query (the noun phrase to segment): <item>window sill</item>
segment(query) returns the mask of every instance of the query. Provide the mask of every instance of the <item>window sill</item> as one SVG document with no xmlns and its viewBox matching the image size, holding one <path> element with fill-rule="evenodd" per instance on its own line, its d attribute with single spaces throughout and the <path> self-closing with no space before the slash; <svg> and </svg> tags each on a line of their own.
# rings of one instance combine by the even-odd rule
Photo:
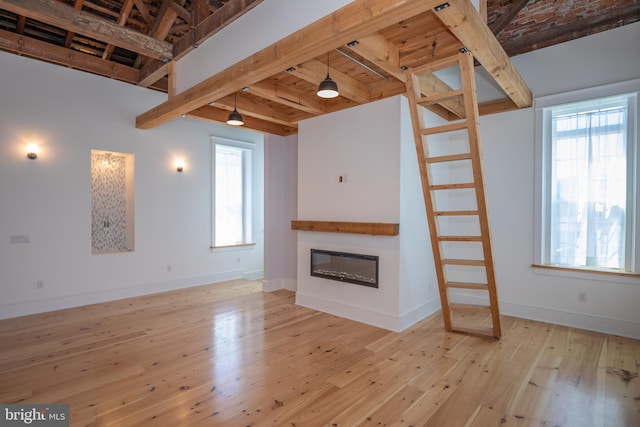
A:
<svg viewBox="0 0 640 427">
<path fill-rule="evenodd" d="M 532 264 L 534 274 L 563 277 L 568 278 L 574 278 L 588 280 L 614 282 L 628 284 L 640 284 L 640 274 L 617 271 L 594 270 L 583 268 L 559 267 L 561 266 Z"/>
<path fill-rule="evenodd" d="M 257 244 L 255 243 L 238 243 L 240 244 L 235 244 L 219 246 L 210 246 L 210 249 L 220 249 L 231 248 L 229 249 L 246 247 L 254 246 Z"/>
</svg>

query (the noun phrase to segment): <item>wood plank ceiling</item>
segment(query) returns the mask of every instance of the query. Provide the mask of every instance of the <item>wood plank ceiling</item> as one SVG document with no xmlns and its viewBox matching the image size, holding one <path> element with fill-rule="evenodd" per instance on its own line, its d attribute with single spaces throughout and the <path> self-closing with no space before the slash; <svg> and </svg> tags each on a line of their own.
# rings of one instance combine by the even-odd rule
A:
<svg viewBox="0 0 640 427">
<path fill-rule="evenodd" d="M 402 70 L 450 57 L 460 49 L 473 44 L 473 39 L 462 43 L 454 15 L 444 19 L 432 10 L 415 9 L 415 13 L 398 14 L 397 18 L 379 19 L 380 25 L 367 29 L 366 21 L 341 35 L 345 38 L 336 44 L 329 41 L 333 36 L 308 48 L 311 55 L 290 51 L 288 57 L 271 61 L 274 67 L 263 67 L 261 79 L 231 79 L 239 73 L 221 73 L 208 79 L 223 90 L 208 90 L 205 83 L 198 92 L 198 102 L 190 103 L 173 94 L 173 67 L 178 60 L 233 21 L 259 4 L 263 0 L 0 0 L 0 49 L 22 55 L 169 93 L 169 100 L 154 111 L 147 112 L 138 117 L 138 127 L 147 128 L 182 114 L 223 123 L 235 104 L 233 93 L 237 93 L 237 107 L 245 119 L 245 126 L 258 131 L 286 135 L 297 132 L 297 123 L 301 120 L 405 92 Z M 633 0 L 487 0 L 488 26 L 510 56 L 634 22 L 640 20 L 640 2 Z M 504 84 L 507 100 L 481 106 L 481 112 L 488 113 L 522 105 L 528 101 L 518 98 L 524 84 L 511 75 Z M 331 76 L 339 84 L 340 96 L 329 101 L 316 97 L 317 84 L 326 76 L 328 60 Z M 449 102 L 430 107 L 439 114 L 450 119 L 460 116 L 460 106 Z M 422 83 L 425 89 L 441 92 L 444 83 L 429 74 Z M 484 54 L 484 67 L 496 59 L 490 52 L 477 52 L 471 49 L 475 56 Z M 455 0 L 454 12 L 468 3 Z"/>
</svg>

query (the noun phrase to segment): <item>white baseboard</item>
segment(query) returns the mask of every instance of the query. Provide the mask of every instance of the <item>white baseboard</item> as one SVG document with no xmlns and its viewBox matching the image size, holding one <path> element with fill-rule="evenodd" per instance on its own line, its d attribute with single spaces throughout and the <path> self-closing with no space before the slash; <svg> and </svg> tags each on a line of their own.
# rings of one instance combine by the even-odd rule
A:
<svg viewBox="0 0 640 427">
<path fill-rule="evenodd" d="M 533 306 L 505 301 L 499 301 L 501 314 L 532 320 L 599 332 L 633 338 L 640 339 L 640 323 L 624 320 L 607 318 L 581 313 L 570 312 L 549 308 Z M 473 304 L 487 304 L 486 300 L 462 293 L 458 293 L 457 302 Z"/>
<path fill-rule="evenodd" d="M 263 292 L 272 292 L 278 290 L 289 290 L 295 292 L 297 288 L 297 280 L 285 278 L 280 278 L 276 279 L 268 280 L 263 280 Z"/>
<path fill-rule="evenodd" d="M 0 319 L 4 319 L 57 310 L 105 302 L 174 290 L 237 279 L 244 278 L 243 274 L 239 269 L 203 276 L 193 277 L 162 282 L 150 283 L 124 288 L 111 289 L 74 295 L 4 305 L 0 305 Z"/>
<path fill-rule="evenodd" d="M 526 319 L 539 321 L 588 330 L 627 337 L 636 339 L 640 339 L 640 323 L 617 319 L 605 318 L 586 314 L 569 312 L 547 308 L 524 305 L 516 303 L 504 302 L 500 302 L 501 313 L 507 315 Z"/>
<path fill-rule="evenodd" d="M 256 271 L 243 272 L 242 277 L 248 280 L 259 280 L 263 278 L 264 276 L 264 271 L 262 270 L 254 270 Z"/>
<path fill-rule="evenodd" d="M 385 313 L 376 312 L 359 307 L 348 305 L 339 302 L 327 300 L 298 292 L 296 294 L 296 304 L 302 306 L 352 320 L 389 330 L 395 332 L 400 332 L 431 314 L 440 309 L 440 302 L 436 299 L 428 302 L 415 309 L 408 312 L 400 316 L 396 316 Z"/>
</svg>

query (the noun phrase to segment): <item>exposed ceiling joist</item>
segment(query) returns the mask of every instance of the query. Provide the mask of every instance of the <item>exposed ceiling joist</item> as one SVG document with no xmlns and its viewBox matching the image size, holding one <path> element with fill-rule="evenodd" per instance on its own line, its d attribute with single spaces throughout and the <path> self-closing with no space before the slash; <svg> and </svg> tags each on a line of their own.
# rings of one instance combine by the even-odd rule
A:
<svg viewBox="0 0 640 427">
<path fill-rule="evenodd" d="M 133 0 L 125 0 L 121 10 L 120 15 L 116 23 L 121 26 L 125 26 L 126 23 L 129 17 L 134 5 Z M 109 44 L 106 48 L 102 55 L 102 59 L 109 59 L 111 55 L 115 49 L 115 45 Z"/>
<path fill-rule="evenodd" d="M 53 46 L 45 42 L 23 36 L 2 30 L 0 30 L 0 48 L 23 55 L 89 72 L 96 74 L 113 78 L 130 83 L 136 84 L 139 79 L 139 71 L 130 67 L 67 49 L 61 46 Z"/>
<path fill-rule="evenodd" d="M 640 3 L 636 0 L 599 1 L 597 10 L 589 0 L 487 0 L 489 29 L 476 9 L 462 10 L 470 0 L 386 0 L 355 0 L 345 9 L 299 32 L 287 41 L 281 41 L 211 77 L 183 94 L 176 94 L 175 62 L 200 46 L 202 42 L 263 1 L 256 0 L 0 0 L 0 50 L 167 92 L 171 102 L 138 118 L 145 127 L 156 126 L 146 119 L 161 123 L 181 113 L 223 122 L 231 109 L 230 95 L 238 91 L 238 107 L 245 118 L 245 128 L 285 135 L 293 133 L 301 120 L 405 93 L 405 67 L 421 76 L 419 83 L 424 96 L 448 91 L 448 86 L 431 72 L 456 63 L 459 50 L 466 46 L 510 97 L 479 104 L 479 114 L 489 114 L 527 106 L 531 96 L 504 52 L 511 56 L 640 21 Z M 442 95 L 432 99 L 426 107 L 448 121 L 464 115 L 460 100 Z M 326 74 L 328 52 L 331 77 L 339 83 L 340 96 L 326 101 L 315 95 L 318 84 Z M 173 44 L 173 60 L 165 63 L 151 57 L 144 43 L 162 41 Z M 99 31 L 114 31 L 116 42 L 104 41 Z M 94 19 L 89 23 L 77 18 L 86 14 Z M 133 40 L 132 35 L 147 37 L 145 41 Z M 60 16 L 48 13 L 48 7 L 54 8 Z M 290 67 L 299 68 L 294 72 L 285 72 Z"/>
<path fill-rule="evenodd" d="M 313 59 L 297 65 L 289 72 L 310 83 L 316 85 L 324 79 L 329 71 L 330 76 L 337 84 L 340 89 L 341 96 L 359 103 L 366 103 L 371 101 L 368 88 L 363 84 L 343 73 L 335 69 L 328 68 L 327 65 L 317 60 Z"/>
<path fill-rule="evenodd" d="M 173 56 L 173 48 L 172 44 L 162 40 L 158 40 L 141 33 L 99 18 L 94 15 L 74 8 L 55 0 L 0 0 L 0 8 L 54 26 L 73 32 L 84 35 L 103 42 L 116 45 L 129 50 L 155 59 L 170 60 Z"/>
<path fill-rule="evenodd" d="M 294 128 L 296 124 L 291 122 L 288 116 L 282 114 L 271 108 L 263 102 L 258 102 L 244 96 L 240 96 L 236 98 L 233 96 L 228 96 L 214 102 L 216 106 L 230 112 L 235 108 L 245 117 L 250 116 L 259 119 Z"/>
<path fill-rule="evenodd" d="M 388 40 L 378 33 L 369 36 L 360 38 L 357 42 L 349 45 L 350 49 L 359 54 L 385 71 L 403 83 L 406 81 L 406 76 L 399 64 L 399 53 L 396 46 L 388 42 Z M 451 114 L 460 118 L 464 117 L 464 106 L 460 100 L 446 100 L 442 104 L 425 106 L 435 113 L 448 120 L 452 118 Z M 452 89 L 431 72 L 420 76 L 419 81 L 421 93 L 425 95 L 451 91 Z"/>
<path fill-rule="evenodd" d="M 254 84 L 249 87 L 249 92 L 263 98 L 280 104 L 289 107 L 315 115 L 326 114 L 326 105 L 314 94 L 304 93 L 286 86 L 271 82 L 265 80 Z"/>
<path fill-rule="evenodd" d="M 284 136 L 294 134 L 298 131 L 296 127 L 291 127 L 247 116 L 248 117 L 244 117 L 244 126 L 251 129 L 261 132 Z M 209 106 L 204 106 L 189 112 L 188 117 L 203 119 L 208 121 L 223 122 L 227 121 L 228 112 L 225 110 Z"/>
<path fill-rule="evenodd" d="M 148 129 L 189 112 L 201 106 L 265 79 L 293 65 L 302 63 L 359 37 L 373 33 L 393 23 L 429 10 L 436 4 L 437 0 L 373 0 L 366 2 L 362 0 L 356 0 L 343 8 L 319 20 L 312 24 L 209 78 L 177 95 L 172 99 L 136 117 L 136 127 L 143 129 Z"/>
</svg>

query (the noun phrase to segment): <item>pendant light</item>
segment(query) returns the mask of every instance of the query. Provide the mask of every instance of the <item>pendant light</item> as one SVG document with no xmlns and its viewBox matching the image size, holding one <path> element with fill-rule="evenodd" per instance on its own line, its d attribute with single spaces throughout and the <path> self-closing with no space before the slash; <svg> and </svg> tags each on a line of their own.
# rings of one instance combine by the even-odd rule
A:
<svg viewBox="0 0 640 427">
<path fill-rule="evenodd" d="M 241 115 L 237 110 L 237 93 L 234 93 L 234 110 L 229 115 L 226 123 L 230 125 L 237 126 L 243 125 L 244 123 L 243 119 Z"/>
<path fill-rule="evenodd" d="M 322 98 L 333 98 L 339 95 L 337 83 L 330 78 L 329 71 L 329 53 L 327 53 L 327 74 L 325 79 L 320 83 L 318 88 L 317 95 Z"/>
</svg>

